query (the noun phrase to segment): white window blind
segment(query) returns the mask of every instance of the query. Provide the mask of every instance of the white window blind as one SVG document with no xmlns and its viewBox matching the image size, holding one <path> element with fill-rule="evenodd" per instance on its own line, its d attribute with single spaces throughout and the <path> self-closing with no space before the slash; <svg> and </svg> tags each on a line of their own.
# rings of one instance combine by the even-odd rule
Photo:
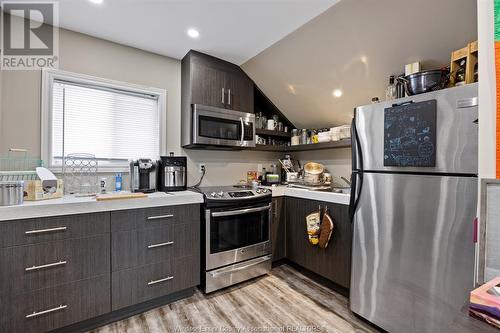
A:
<svg viewBox="0 0 500 333">
<path fill-rule="evenodd" d="M 125 91 L 103 87 L 61 81 L 55 80 L 52 87 L 51 148 L 52 154 L 52 165 L 61 165 L 62 157 L 75 153 L 87 153 L 94 154 L 100 161 L 99 166 L 124 166 L 129 159 L 144 158 L 157 158 L 160 153 L 160 114 L 158 96 Z"/>
</svg>

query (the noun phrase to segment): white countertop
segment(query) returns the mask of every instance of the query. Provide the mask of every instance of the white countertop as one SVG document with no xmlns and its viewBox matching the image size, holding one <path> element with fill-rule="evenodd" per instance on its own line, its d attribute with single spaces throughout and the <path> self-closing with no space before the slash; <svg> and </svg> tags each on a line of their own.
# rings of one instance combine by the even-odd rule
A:
<svg viewBox="0 0 500 333">
<path fill-rule="evenodd" d="M 127 199 L 102 201 L 98 201 L 93 197 L 76 197 L 72 195 L 67 195 L 62 198 L 56 199 L 37 201 L 25 201 L 24 204 L 16 206 L 0 206 L 0 221 L 41 217 L 67 215 L 120 210 L 133 209 L 162 206 L 190 204 L 203 203 L 203 198 L 201 194 L 190 191 L 180 191 L 167 193 L 159 192 L 149 194 L 147 198 Z"/>
<path fill-rule="evenodd" d="M 121 210 L 163 206 L 203 203 L 203 196 L 198 193 L 190 191 L 181 191 L 165 193 L 159 192 L 149 194 L 147 198 L 129 199 L 102 201 L 98 201 L 93 197 L 76 197 L 71 194 L 59 199 L 36 201 L 26 201 L 23 205 L 15 206 L 0 206 L 0 221 L 67 215 Z M 306 189 L 292 188 L 285 186 L 266 187 L 271 189 L 273 197 L 285 196 L 349 205 L 350 195 L 346 194 L 329 192 L 315 191 L 311 191 Z"/>
<path fill-rule="evenodd" d="M 315 200 L 346 205 L 349 205 L 350 198 L 350 194 L 339 193 L 320 191 L 313 191 L 306 189 L 294 188 L 281 185 L 279 186 L 265 187 L 272 190 L 272 196 L 275 197 L 284 196 Z"/>
</svg>

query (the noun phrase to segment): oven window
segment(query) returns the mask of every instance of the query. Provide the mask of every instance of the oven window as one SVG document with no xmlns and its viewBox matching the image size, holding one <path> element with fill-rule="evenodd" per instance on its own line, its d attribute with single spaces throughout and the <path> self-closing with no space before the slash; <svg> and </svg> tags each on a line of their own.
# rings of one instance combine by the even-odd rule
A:
<svg viewBox="0 0 500 333">
<path fill-rule="evenodd" d="M 267 241 L 269 240 L 269 211 L 267 211 L 246 214 L 221 217 L 211 217 L 210 228 L 210 253 L 212 254 L 235 249 Z"/>
<path fill-rule="evenodd" d="M 218 139 L 229 140 L 240 140 L 241 136 L 241 125 L 240 121 L 217 118 L 205 116 L 199 116 L 199 136 Z"/>
</svg>

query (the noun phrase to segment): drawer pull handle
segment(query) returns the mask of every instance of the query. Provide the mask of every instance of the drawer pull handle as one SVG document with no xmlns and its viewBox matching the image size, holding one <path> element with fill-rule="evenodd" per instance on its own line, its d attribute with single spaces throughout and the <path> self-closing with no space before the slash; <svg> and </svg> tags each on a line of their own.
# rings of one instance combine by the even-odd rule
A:
<svg viewBox="0 0 500 333">
<path fill-rule="evenodd" d="M 25 267 L 25 271 L 33 271 L 42 269 L 47 268 L 55 267 L 60 266 L 67 264 L 67 261 L 61 261 L 53 263 L 38 266 L 34 266 L 26 268 Z"/>
<path fill-rule="evenodd" d="M 45 229 L 34 230 L 26 231 L 25 233 L 26 235 L 35 234 L 48 233 L 52 232 L 63 231 L 67 230 L 67 227 L 63 226 L 62 227 L 58 227 Z"/>
<path fill-rule="evenodd" d="M 60 305 L 60 306 L 50 309 L 38 312 L 33 312 L 32 314 L 26 315 L 26 318 L 31 318 L 36 317 L 41 315 L 58 311 L 65 309 L 69 306 L 66 305 Z"/>
<path fill-rule="evenodd" d="M 168 276 L 168 277 L 157 280 L 153 280 L 149 282 L 148 281 L 148 286 L 163 282 L 171 280 L 175 277 L 172 276 Z"/>
<path fill-rule="evenodd" d="M 149 245 L 148 246 L 147 248 L 149 249 L 161 247 L 171 245 L 175 244 L 174 243 L 173 241 L 169 241 L 167 242 L 161 243 Z"/>
<path fill-rule="evenodd" d="M 172 214 L 167 214 L 167 215 L 151 216 L 146 218 L 149 220 L 155 220 L 160 219 L 171 218 L 175 216 Z"/>
</svg>

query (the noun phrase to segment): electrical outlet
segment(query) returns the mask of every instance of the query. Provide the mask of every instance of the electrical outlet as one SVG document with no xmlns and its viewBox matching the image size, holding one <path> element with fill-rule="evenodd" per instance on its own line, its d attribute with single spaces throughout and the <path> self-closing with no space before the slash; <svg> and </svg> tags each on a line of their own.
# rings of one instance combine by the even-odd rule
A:
<svg viewBox="0 0 500 333">
<path fill-rule="evenodd" d="M 200 163 L 199 166 L 199 173 L 204 173 L 202 172 L 206 171 L 206 165 L 204 163 Z"/>
</svg>

